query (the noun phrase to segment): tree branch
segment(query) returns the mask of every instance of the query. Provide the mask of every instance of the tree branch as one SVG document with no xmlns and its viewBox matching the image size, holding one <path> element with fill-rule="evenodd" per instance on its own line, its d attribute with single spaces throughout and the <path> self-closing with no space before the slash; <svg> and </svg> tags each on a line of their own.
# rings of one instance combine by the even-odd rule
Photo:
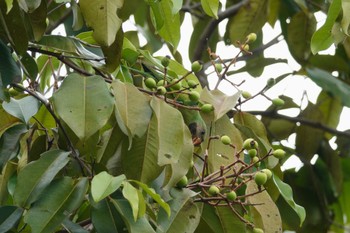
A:
<svg viewBox="0 0 350 233">
<path fill-rule="evenodd" d="M 249 113 L 253 115 L 259 115 L 270 118 L 277 119 L 281 119 L 289 121 L 294 123 L 298 123 L 315 128 L 320 129 L 329 133 L 333 134 L 337 136 L 341 136 L 345 137 L 350 138 L 350 132 L 339 131 L 324 124 L 320 122 L 316 122 L 311 120 L 299 117 L 292 117 L 280 114 L 274 111 L 247 111 L 247 113 Z M 231 119 L 236 112 L 236 111 L 232 110 L 227 113 L 227 114 Z"/>
<path fill-rule="evenodd" d="M 195 49 L 195 51 L 192 59 L 193 61 L 200 60 L 203 51 L 206 51 L 206 47 L 207 43 L 206 43 L 209 39 L 217 26 L 221 21 L 236 14 L 237 11 L 244 5 L 250 1 L 248 0 L 243 0 L 243 1 L 232 6 L 228 8 L 224 11 L 219 13 L 218 15 L 218 19 L 214 19 L 210 21 L 206 28 L 204 29 L 202 34 L 199 39 L 198 44 L 197 42 L 198 46 Z"/>
</svg>

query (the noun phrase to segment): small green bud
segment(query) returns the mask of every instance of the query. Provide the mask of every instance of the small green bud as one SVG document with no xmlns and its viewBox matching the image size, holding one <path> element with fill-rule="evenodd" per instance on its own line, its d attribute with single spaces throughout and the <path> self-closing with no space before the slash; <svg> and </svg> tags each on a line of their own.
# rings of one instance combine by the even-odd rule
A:
<svg viewBox="0 0 350 233">
<path fill-rule="evenodd" d="M 257 153 L 257 150 L 255 149 L 249 149 L 248 152 L 248 156 L 249 154 L 250 158 L 252 158 L 256 157 Z"/>
<path fill-rule="evenodd" d="M 272 176 L 272 174 L 271 170 L 267 169 L 262 169 L 261 172 L 264 172 L 267 176 L 268 181 Z"/>
<path fill-rule="evenodd" d="M 283 158 L 285 156 L 286 152 L 284 150 L 280 149 L 276 149 L 272 154 L 273 156 L 279 159 Z"/>
<path fill-rule="evenodd" d="M 231 143 L 231 138 L 229 136 L 225 135 L 223 135 L 223 137 L 222 135 L 220 139 L 221 141 L 224 145 L 230 145 Z"/>
<path fill-rule="evenodd" d="M 199 100 L 200 96 L 200 94 L 196 91 L 191 91 L 189 94 L 189 96 L 190 100 L 195 101 L 195 102 Z"/>
<path fill-rule="evenodd" d="M 273 87 L 271 86 L 275 85 L 275 79 L 271 78 L 270 77 L 267 81 L 267 84 L 265 84 L 269 87 Z"/>
<path fill-rule="evenodd" d="M 174 90 L 180 90 L 182 86 L 181 81 L 179 83 L 178 79 L 173 79 L 171 83 L 171 84 L 170 88 Z"/>
<path fill-rule="evenodd" d="M 261 162 L 259 162 L 259 158 L 256 156 L 251 159 L 251 163 L 255 165 L 254 166 L 258 168 L 259 167 L 260 167 Z"/>
<path fill-rule="evenodd" d="M 242 97 L 246 99 L 248 99 L 252 97 L 251 93 L 250 93 L 247 91 L 242 91 Z"/>
<path fill-rule="evenodd" d="M 284 100 L 283 100 L 279 98 L 274 98 L 276 99 L 272 99 L 272 103 L 276 106 L 283 106 L 285 104 Z"/>
<path fill-rule="evenodd" d="M 176 185 L 176 187 L 181 188 L 183 188 L 187 186 L 188 182 L 188 178 L 185 176 L 183 176 L 178 182 Z"/>
<path fill-rule="evenodd" d="M 211 185 L 208 191 L 209 195 L 214 196 L 215 196 L 220 193 L 220 189 L 216 186 L 215 185 Z"/>
<path fill-rule="evenodd" d="M 193 62 L 191 66 L 191 70 L 196 73 L 197 72 L 199 72 L 202 68 L 202 66 L 199 61 L 194 61 L 196 62 Z"/>
<path fill-rule="evenodd" d="M 255 41 L 257 39 L 257 35 L 255 33 L 251 33 L 246 37 L 247 43 L 251 43 Z"/>
<path fill-rule="evenodd" d="M 189 80 L 187 81 L 188 87 L 193 88 L 194 88 L 199 84 L 195 81 L 193 80 Z"/>
<path fill-rule="evenodd" d="M 201 107 L 201 111 L 204 113 L 209 113 L 213 111 L 214 109 L 213 105 L 209 104 L 203 104 Z"/>
<path fill-rule="evenodd" d="M 166 94 L 167 91 L 165 87 L 163 86 L 158 86 L 157 89 L 157 94 L 163 95 Z"/>
<path fill-rule="evenodd" d="M 224 69 L 223 68 L 221 63 L 217 63 L 215 64 L 215 68 L 219 74 L 220 73 L 222 73 L 220 72 Z"/>
<path fill-rule="evenodd" d="M 237 196 L 236 192 L 232 190 L 231 192 L 230 190 L 230 192 L 226 194 L 226 197 L 228 201 L 234 201 L 237 197 Z"/>
<path fill-rule="evenodd" d="M 264 173 L 260 171 L 258 172 L 254 175 L 254 180 L 256 183 L 256 184 L 260 186 L 265 184 L 267 180 L 267 175 Z"/>
<path fill-rule="evenodd" d="M 243 148 L 247 150 L 252 149 L 256 149 L 258 148 L 258 144 L 253 138 L 250 138 L 246 139 L 243 143 Z"/>
<path fill-rule="evenodd" d="M 242 48 L 242 50 L 247 51 L 249 51 L 249 47 L 250 48 L 248 44 L 245 44 Z"/>
<path fill-rule="evenodd" d="M 155 80 L 152 78 L 146 78 L 144 81 L 144 82 L 146 86 L 147 87 L 151 89 L 156 88 L 157 85 Z"/>
<path fill-rule="evenodd" d="M 166 56 L 162 58 L 161 63 L 164 67 L 167 67 L 168 66 L 170 61 L 169 62 L 170 56 Z"/>
</svg>

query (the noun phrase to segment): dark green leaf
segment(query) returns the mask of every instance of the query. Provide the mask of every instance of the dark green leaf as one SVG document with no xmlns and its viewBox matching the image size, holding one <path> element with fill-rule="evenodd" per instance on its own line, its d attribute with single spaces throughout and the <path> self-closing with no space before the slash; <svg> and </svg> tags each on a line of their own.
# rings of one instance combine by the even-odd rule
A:
<svg viewBox="0 0 350 233">
<path fill-rule="evenodd" d="M 44 190 L 50 183 L 59 171 L 67 164 L 69 160 L 68 155 L 71 153 L 58 150 L 54 150 L 43 153 L 39 160 L 33 162 L 24 167 L 18 174 L 18 178 L 16 187 L 14 195 L 14 199 L 16 203 L 20 206 L 27 207 L 38 199 L 40 195 Z"/>
<path fill-rule="evenodd" d="M 89 233 L 89 231 L 85 229 L 81 226 L 78 224 L 73 222 L 67 218 L 63 221 L 63 223 L 62 224 L 65 229 L 70 233 Z"/>
<path fill-rule="evenodd" d="M 0 232 L 9 232 L 11 229 L 12 228 L 16 226 L 22 216 L 24 209 L 18 207 L 12 206 L 3 206 L 1 207 L 0 208 Z"/>
<path fill-rule="evenodd" d="M 15 61 L 12 56 L 9 48 L 4 44 L 2 40 L 0 40 L 0 88 L 5 87 L 13 82 L 19 82 L 21 78 L 21 71 L 18 65 Z"/>
</svg>

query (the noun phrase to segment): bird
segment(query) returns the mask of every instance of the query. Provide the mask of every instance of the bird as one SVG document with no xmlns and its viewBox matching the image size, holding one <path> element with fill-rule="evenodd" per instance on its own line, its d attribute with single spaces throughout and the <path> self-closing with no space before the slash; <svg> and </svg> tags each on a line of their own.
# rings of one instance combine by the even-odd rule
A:
<svg viewBox="0 0 350 233">
<path fill-rule="evenodd" d="M 192 141 L 194 146 L 198 146 L 204 141 L 206 133 L 207 128 L 205 123 L 199 112 L 200 111 L 190 109 L 180 108 L 179 109 L 182 114 L 185 123 L 188 127 L 191 133 L 192 137 Z"/>
</svg>

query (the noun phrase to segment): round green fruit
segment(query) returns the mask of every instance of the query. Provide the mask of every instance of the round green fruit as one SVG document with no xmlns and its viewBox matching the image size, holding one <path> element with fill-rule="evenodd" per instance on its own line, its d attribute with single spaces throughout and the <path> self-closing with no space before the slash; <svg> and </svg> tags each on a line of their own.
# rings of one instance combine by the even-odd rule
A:
<svg viewBox="0 0 350 233">
<path fill-rule="evenodd" d="M 221 73 L 221 72 L 223 69 L 222 64 L 218 63 L 216 63 L 215 66 L 216 71 L 219 73 Z"/>
<path fill-rule="evenodd" d="M 257 150 L 255 149 L 249 149 L 248 152 L 248 156 L 249 154 L 250 158 L 252 158 L 256 157 L 257 153 Z"/>
<path fill-rule="evenodd" d="M 263 169 L 260 171 L 264 173 L 268 176 L 267 177 L 268 180 L 271 179 L 272 175 L 272 171 L 268 169 Z"/>
<path fill-rule="evenodd" d="M 257 39 L 257 35 L 254 33 L 250 33 L 249 35 L 248 33 L 247 39 L 247 43 L 251 43 L 255 41 Z"/>
<path fill-rule="evenodd" d="M 157 82 L 157 86 L 165 86 L 165 84 L 164 80 L 160 80 Z"/>
<path fill-rule="evenodd" d="M 157 85 L 156 81 L 152 78 L 146 78 L 144 81 L 144 82 L 146 86 L 147 87 L 151 89 L 156 88 L 157 86 Z"/>
<path fill-rule="evenodd" d="M 158 86 L 157 89 L 157 94 L 163 95 L 166 94 L 167 91 L 165 87 L 163 86 Z"/>
<path fill-rule="evenodd" d="M 208 191 L 209 195 L 214 196 L 220 193 L 220 189 L 216 186 L 215 185 L 211 185 Z"/>
<path fill-rule="evenodd" d="M 253 233 L 264 233 L 264 231 L 260 228 L 253 228 Z"/>
<path fill-rule="evenodd" d="M 205 113 L 209 113 L 213 111 L 214 109 L 213 105 L 209 104 L 203 104 L 201 107 L 201 112 Z"/>
<path fill-rule="evenodd" d="M 253 138 L 250 138 L 246 139 L 243 143 L 243 148 L 247 150 L 253 149 L 257 149 L 258 148 L 258 144 Z"/>
<path fill-rule="evenodd" d="M 234 201 L 237 197 L 237 196 L 236 192 L 232 190 L 231 192 L 230 190 L 230 192 L 226 194 L 226 197 L 228 201 Z"/>
<path fill-rule="evenodd" d="M 188 87 L 193 88 L 197 88 L 195 87 L 199 84 L 195 81 L 193 80 L 189 80 L 187 81 Z"/>
<path fill-rule="evenodd" d="M 251 93 L 247 92 L 248 91 L 243 91 L 242 93 L 242 97 L 246 99 L 248 99 L 252 97 Z"/>
<path fill-rule="evenodd" d="M 169 62 L 170 57 L 168 56 L 166 56 L 162 58 L 161 63 L 164 67 L 167 67 L 168 66 L 170 61 Z"/>
<path fill-rule="evenodd" d="M 191 70 L 194 72 L 199 72 L 202 68 L 202 66 L 199 61 L 194 61 L 196 62 L 193 62 L 191 66 Z"/>
<path fill-rule="evenodd" d="M 185 176 L 183 176 L 178 182 L 176 185 L 176 187 L 181 188 L 183 188 L 187 186 L 188 182 L 188 178 Z"/>
<path fill-rule="evenodd" d="M 267 175 L 263 172 L 260 171 L 258 172 L 254 175 L 254 180 L 256 183 L 256 184 L 260 186 L 265 184 L 267 180 Z"/>
<path fill-rule="evenodd" d="M 286 152 L 284 150 L 280 149 L 276 149 L 272 154 L 273 156 L 279 159 L 283 158 L 285 156 Z"/>
<path fill-rule="evenodd" d="M 283 100 L 279 98 L 274 98 L 276 99 L 272 99 L 272 101 L 273 105 L 278 106 L 283 106 L 285 104 L 284 100 Z"/>
<path fill-rule="evenodd" d="M 246 44 L 241 48 L 245 51 L 249 51 L 249 47 L 250 48 L 248 44 Z"/>
<path fill-rule="evenodd" d="M 255 156 L 256 157 L 251 158 L 251 163 L 254 164 L 255 167 L 259 167 L 261 163 L 260 164 L 259 157 Z"/>
<path fill-rule="evenodd" d="M 190 101 L 191 100 L 197 102 L 199 100 L 200 96 L 200 94 L 196 91 L 191 91 L 189 94 Z"/>
<path fill-rule="evenodd" d="M 275 79 L 271 78 L 270 77 L 267 81 L 267 84 L 265 84 L 269 87 L 272 87 L 275 83 Z"/>
<path fill-rule="evenodd" d="M 176 90 L 180 90 L 182 86 L 181 82 L 180 80 L 180 83 L 178 79 L 173 79 L 171 83 L 171 89 Z"/>
<path fill-rule="evenodd" d="M 231 138 L 229 136 L 225 135 L 223 135 L 223 137 L 222 135 L 220 139 L 221 141 L 224 145 L 230 145 L 231 143 Z"/>
</svg>

